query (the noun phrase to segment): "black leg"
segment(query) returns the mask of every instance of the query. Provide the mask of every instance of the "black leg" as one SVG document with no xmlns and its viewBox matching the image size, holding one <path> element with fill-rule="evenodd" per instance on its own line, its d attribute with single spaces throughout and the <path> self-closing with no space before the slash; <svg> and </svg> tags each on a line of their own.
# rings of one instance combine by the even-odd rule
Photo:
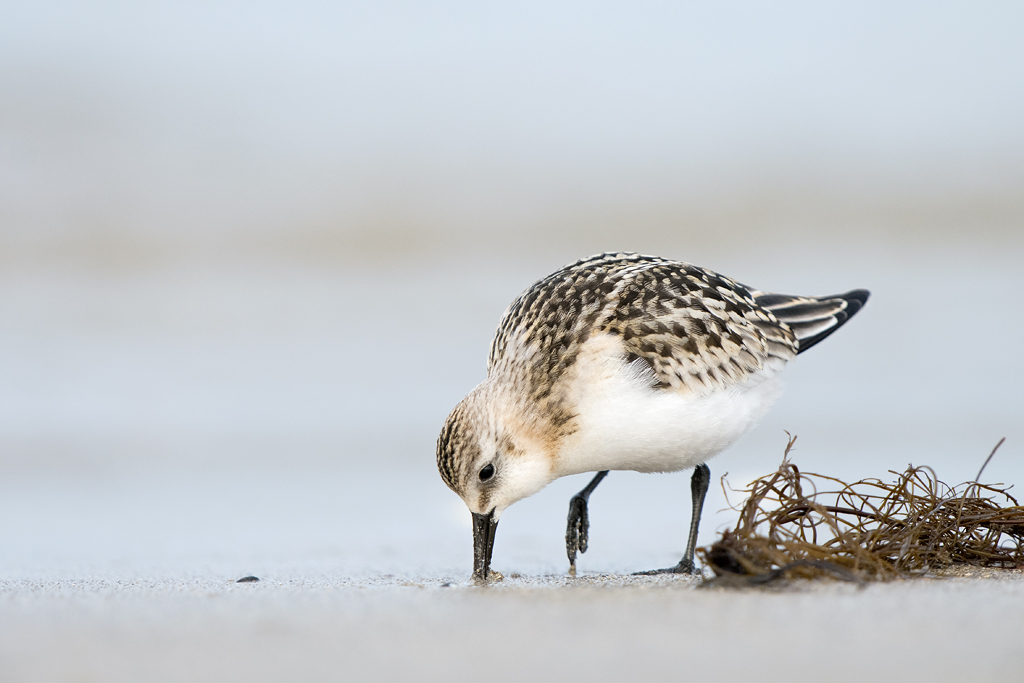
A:
<svg viewBox="0 0 1024 683">
<path fill-rule="evenodd" d="M 656 574 L 669 573 L 692 574 L 697 573 L 694 563 L 694 558 L 701 514 L 710 481 L 710 470 L 707 465 L 701 464 L 696 467 L 691 479 L 692 513 L 687 547 L 684 556 L 676 566 L 671 568 L 642 572 L 638 574 Z"/>
<path fill-rule="evenodd" d="M 566 545 L 567 555 L 570 562 L 570 573 L 575 575 L 575 567 L 577 552 L 585 553 L 588 547 L 588 539 L 589 523 L 587 507 L 589 496 L 601 481 L 608 474 L 608 470 L 598 472 L 588 485 L 570 500 L 566 534 Z"/>
<path fill-rule="evenodd" d="M 701 515 L 704 502 L 710 483 L 710 469 L 705 463 L 696 467 L 691 479 L 692 515 L 689 536 L 686 551 L 678 566 L 683 573 L 695 573 L 694 558 Z"/>
</svg>

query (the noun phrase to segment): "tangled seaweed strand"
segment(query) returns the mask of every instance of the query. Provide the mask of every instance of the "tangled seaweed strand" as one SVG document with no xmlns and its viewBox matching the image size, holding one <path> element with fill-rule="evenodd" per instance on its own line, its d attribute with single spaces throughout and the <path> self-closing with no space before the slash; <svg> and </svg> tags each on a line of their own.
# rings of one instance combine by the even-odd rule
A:
<svg viewBox="0 0 1024 683">
<path fill-rule="evenodd" d="M 747 490 L 736 526 L 711 546 L 699 549 L 702 559 L 720 577 L 741 579 L 748 585 L 762 584 L 784 575 L 807 578 L 828 576 L 853 581 L 883 581 L 925 575 L 954 564 L 996 567 L 1024 567 L 1024 510 L 1002 485 L 983 485 L 975 481 L 951 487 L 939 480 L 931 467 L 908 467 L 892 484 L 869 478 L 849 484 L 833 477 L 801 472 L 788 458 L 796 439 L 791 437 L 778 471 L 755 480 Z"/>
</svg>

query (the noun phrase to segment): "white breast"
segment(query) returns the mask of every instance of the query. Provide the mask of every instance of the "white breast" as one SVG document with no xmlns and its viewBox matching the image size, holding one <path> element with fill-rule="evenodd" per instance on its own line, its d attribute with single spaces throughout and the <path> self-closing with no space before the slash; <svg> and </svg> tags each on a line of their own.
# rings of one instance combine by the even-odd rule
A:
<svg viewBox="0 0 1024 683">
<path fill-rule="evenodd" d="M 558 454 L 557 475 L 562 476 L 584 472 L 606 470 L 633 470 L 641 472 L 670 472 L 693 467 L 706 461 L 726 448 L 755 426 L 781 394 L 782 385 L 779 373 L 786 363 L 780 361 L 736 386 L 700 397 L 670 389 L 654 389 L 652 374 L 636 364 L 626 365 L 615 349 L 616 338 L 599 338 L 589 341 L 580 356 L 569 384 L 571 399 L 576 406 L 578 430 L 564 441 Z"/>
</svg>

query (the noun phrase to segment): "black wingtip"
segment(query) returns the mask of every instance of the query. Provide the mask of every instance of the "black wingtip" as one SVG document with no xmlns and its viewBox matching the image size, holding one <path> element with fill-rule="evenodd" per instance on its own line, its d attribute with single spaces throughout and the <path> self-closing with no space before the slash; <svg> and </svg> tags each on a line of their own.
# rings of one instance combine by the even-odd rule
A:
<svg viewBox="0 0 1024 683">
<path fill-rule="evenodd" d="M 827 298 L 841 298 L 847 301 L 848 306 L 847 311 L 849 316 L 851 316 L 863 307 L 870 297 L 870 291 L 863 289 L 855 289 L 843 294 Z"/>
<path fill-rule="evenodd" d="M 814 297 L 820 301 L 839 299 L 846 301 L 847 305 L 845 309 L 835 314 L 836 324 L 824 331 L 811 337 L 799 340 L 799 348 L 797 354 L 802 353 L 826 338 L 842 326 L 864 306 L 870 297 L 870 292 L 865 289 L 856 289 L 845 293 L 830 296 Z"/>
</svg>

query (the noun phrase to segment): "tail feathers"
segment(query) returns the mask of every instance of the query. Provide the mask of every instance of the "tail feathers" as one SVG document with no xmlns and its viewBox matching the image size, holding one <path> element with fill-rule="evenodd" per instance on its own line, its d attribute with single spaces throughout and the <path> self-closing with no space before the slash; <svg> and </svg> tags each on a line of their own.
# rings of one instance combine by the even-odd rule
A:
<svg viewBox="0 0 1024 683">
<path fill-rule="evenodd" d="M 842 294 L 820 297 L 802 297 L 754 292 L 754 299 L 762 307 L 770 311 L 793 331 L 798 341 L 798 353 L 802 353 L 834 332 L 865 305 L 870 295 L 867 290 L 859 289 Z"/>
</svg>

